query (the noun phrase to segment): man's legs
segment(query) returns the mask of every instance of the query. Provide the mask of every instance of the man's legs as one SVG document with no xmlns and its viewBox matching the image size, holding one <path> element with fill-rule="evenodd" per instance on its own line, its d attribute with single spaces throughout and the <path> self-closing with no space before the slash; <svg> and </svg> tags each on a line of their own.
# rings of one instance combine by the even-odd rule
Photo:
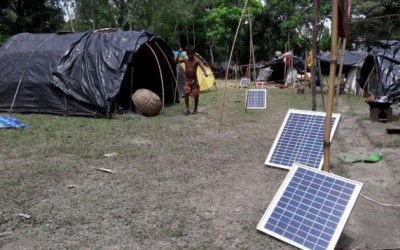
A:
<svg viewBox="0 0 400 250">
<path fill-rule="evenodd" d="M 189 93 L 185 93 L 185 103 L 186 111 L 185 109 L 184 114 L 186 114 L 186 115 L 190 113 L 189 106 L 189 95 L 190 95 Z"/>
<path fill-rule="evenodd" d="M 198 107 L 200 91 L 200 86 L 197 82 L 195 86 L 193 86 L 192 92 L 192 96 L 194 100 L 194 107 L 193 114 L 199 113 L 198 112 Z"/>
<path fill-rule="evenodd" d="M 194 98 L 194 109 L 192 113 L 194 114 L 198 113 L 198 111 L 197 107 L 198 109 L 199 97 L 195 97 L 197 98 Z"/>
</svg>

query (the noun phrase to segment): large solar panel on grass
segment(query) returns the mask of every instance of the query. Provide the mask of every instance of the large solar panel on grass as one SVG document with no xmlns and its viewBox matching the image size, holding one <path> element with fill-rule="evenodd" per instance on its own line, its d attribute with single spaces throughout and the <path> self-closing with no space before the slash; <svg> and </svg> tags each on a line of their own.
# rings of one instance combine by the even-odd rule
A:
<svg viewBox="0 0 400 250">
<path fill-rule="evenodd" d="M 287 114 L 270 151 L 265 162 L 266 165 L 288 169 L 295 163 L 299 163 L 314 168 L 321 169 L 323 164 L 323 145 L 325 133 L 325 121 L 326 113 L 324 112 L 308 111 L 290 109 Z M 340 114 L 333 114 L 332 116 L 330 140 L 332 139 L 340 118 Z"/>
<path fill-rule="evenodd" d="M 266 109 L 267 103 L 267 97 L 266 99 L 267 94 L 266 89 L 248 89 L 246 93 L 246 108 L 249 109 Z"/>
<path fill-rule="evenodd" d="M 257 229 L 261 231 L 286 242 L 302 249 L 334 249 L 336 244 L 353 207 L 362 187 L 362 183 L 357 182 L 338 176 L 299 164 L 294 164 L 257 226 Z"/>
</svg>

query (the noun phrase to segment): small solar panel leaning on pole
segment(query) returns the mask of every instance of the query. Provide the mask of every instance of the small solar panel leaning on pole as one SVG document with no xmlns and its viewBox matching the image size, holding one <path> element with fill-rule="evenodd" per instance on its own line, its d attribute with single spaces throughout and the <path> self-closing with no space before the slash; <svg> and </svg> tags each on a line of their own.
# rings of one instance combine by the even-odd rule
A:
<svg viewBox="0 0 400 250">
<path fill-rule="evenodd" d="M 286 242 L 301 249 L 334 249 L 336 244 L 353 207 L 360 192 L 363 184 L 336 175 L 299 164 L 293 164 L 285 179 L 257 226 L 257 229 L 263 232 Z"/>
<path fill-rule="evenodd" d="M 240 83 L 239 88 L 245 88 L 249 86 L 250 80 L 249 78 L 241 78 L 241 79 Z"/>
<path fill-rule="evenodd" d="M 323 148 L 325 132 L 325 112 L 309 111 L 290 109 L 289 110 L 273 144 L 265 162 L 266 165 L 288 169 L 295 163 L 303 164 L 318 169 L 322 169 L 323 161 L 324 148 Z M 333 136 L 338 124 L 340 118 L 340 114 L 332 114 L 331 129 L 330 140 L 332 141 Z"/>
<path fill-rule="evenodd" d="M 266 109 L 267 105 L 267 93 L 266 89 L 248 89 L 246 92 L 246 109 Z"/>
</svg>

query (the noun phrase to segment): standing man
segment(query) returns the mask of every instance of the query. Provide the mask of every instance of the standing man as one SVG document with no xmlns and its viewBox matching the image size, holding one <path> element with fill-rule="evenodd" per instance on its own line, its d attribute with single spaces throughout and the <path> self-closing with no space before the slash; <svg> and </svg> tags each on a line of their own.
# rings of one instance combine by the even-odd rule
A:
<svg viewBox="0 0 400 250">
<path fill-rule="evenodd" d="M 182 50 L 180 48 L 178 54 L 175 60 L 177 64 L 178 63 L 185 63 L 185 69 L 186 81 L 184 87 L 185 101 L 186 111 L 183 113 L 186 115 L 190 114 L 189 105 L 189 95 L 191 95 L 194 99 L 195 104 L 192 114 L 198 113 L 198 107 L 200 90 L 200 86 L 198 82 L 197 75 L 197 68 L 200 66 L 205 76 L 208 77 L 205 67 L 201 61 L 195 57 L 195 47 L 192 45 L 188 45 L 186 51 L 188 58 L 180 58 Z"/>
</svg>

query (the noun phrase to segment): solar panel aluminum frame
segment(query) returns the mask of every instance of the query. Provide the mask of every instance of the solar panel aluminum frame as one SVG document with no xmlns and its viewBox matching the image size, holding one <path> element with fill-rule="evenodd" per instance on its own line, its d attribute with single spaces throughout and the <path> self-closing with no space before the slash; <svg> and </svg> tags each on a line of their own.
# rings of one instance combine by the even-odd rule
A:
<svg viewBox="0 0 400 250">
<path fill-rule="evenodd" d="M 267 90 L 265 89 L 249 89 L 247 90 L 246 91 L 246 109 L 266 109 L 267 105 Z M 249 97 L 249 93 L 252 92 L 264 92 L 263 99 L 263 101 L 264 105 L 262 106 L 256 107 L 258 106 L 249 106 L 249 101 L 250 103 Z"/>
<path fill-rule="evenodd" d="M 343 213 L 332 237 L 326 249 L 334 249 L 340 236 L 343 229 L 348 218 L 361 191 L 363 184 L 359 182 L 355 181 L 339 176 L 326 172 L 322 171 L 303 165 L 295 163 L 290 170 L 281 185 L 277 192 L 273 198 L 266 211 L 263 215 L 257 226 L 257 230 L 272 236 L 292 245 L 304 250 L 309 249 L 305 246 L 287 238 L 264 227 L 267 223 L 267 222 L 284 193 L 295 174 L 298 169 L 301 168 L 336 179 L 355 185 L 354 190 Z"/>
<path fill-rule="evenodd" d="M 292 113 L 302 114 L 306 114 L 326 117 L 326 113 L 324 112 L 313 111 L 309 111 L 293 109 L 289 109 L 278 133 L 271 148 L 267 157 L 264 164 L 269 166 L 282 168 L 287 169 L 291 169 L 291 166 L 280 164 L 275 163 L 271 161 L 274 151 L 278 144 L 281 136 L 284 130 L 289 118 Z M 333 113 L 332 116 L 336 119 L 331 127 L 330 140 L 331 142 L 339 122 L 341 114 Z M 322 156 L 317 169 L 321 170 L 323 165 L 323 154 Z M 303 162 L 294 162 L 292 163 L 297 163 L 306 165 L 308 165 Z M 325 125 L 323 129 L 325 130 Z"/>
</svg>

